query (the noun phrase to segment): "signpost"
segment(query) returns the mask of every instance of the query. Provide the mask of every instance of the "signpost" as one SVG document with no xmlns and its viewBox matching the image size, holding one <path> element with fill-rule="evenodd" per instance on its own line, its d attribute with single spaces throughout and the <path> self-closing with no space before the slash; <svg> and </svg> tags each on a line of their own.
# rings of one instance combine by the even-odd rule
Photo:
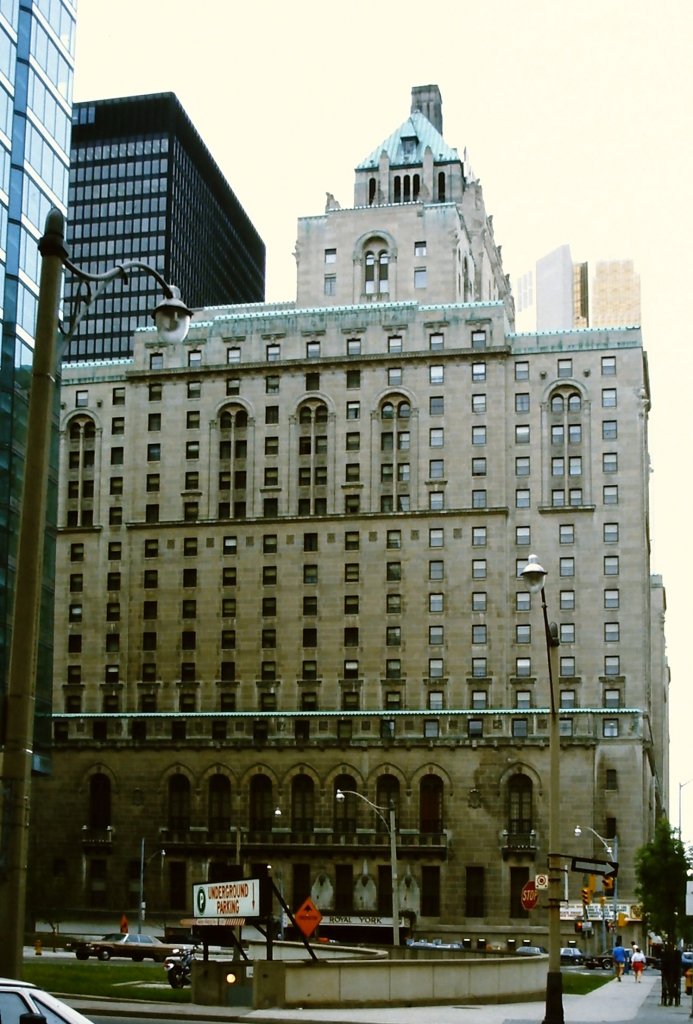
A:
<svg viewBox="0 0 693 1024">
<path fill-rule="evenodd" d="M 618 870 L 619 866 L 617 862 L 609 861 L 602 861 L 577 857 L 572 857 L 571 866 L 571 871 L 587 874 L 601 875 L 606 879 L 615 879 L 618 874 Z"/>
<path fill-rule="evenodd" d="M 210 882 L 193 885 L 193 906 L 196 923 L 205 924 L 233 918 L 246 917 L 258 917 L 260 912 L 260 883 L 257 878 L 225 882 Z"/>
<path fill-rule="evenodd" d="M 294 918 L 296 924 L 306 938 L 309 938 L 322 921 L 322 915 L 310 898 L 307 898 L 295 913 Z"/>
<path fill-rule="evenodd" d="M 538 893 L 536 888 L 535 881 L 532 879 L 524 883 L 521 892 L 521 902 L 522 908 L 526 911 L 530 911 L 535 908 L 538 897 Z"/>
</svg>

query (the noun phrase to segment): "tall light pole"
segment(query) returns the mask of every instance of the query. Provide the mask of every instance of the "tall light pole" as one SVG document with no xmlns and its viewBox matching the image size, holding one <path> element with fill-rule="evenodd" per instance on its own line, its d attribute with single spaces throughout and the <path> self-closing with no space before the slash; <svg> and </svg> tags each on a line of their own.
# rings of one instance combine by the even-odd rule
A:
<svg viewBox="0 0 693 1024">
<path fill-rule="evenodd" d="M 182 301 L 176 287 L 167 284 L 155 268 L 139 262 L 125 263 L 102 275 L 87 275 L 69 261 L 64 239 L 64 218 L 58 209 L 52 209 L 46 218 L 44 234 L 39 243 L 41 265 L 24 461 L 24 480 L 18 537 L 11 638 L 6 694 L 5 743 L 2 764 L 2 799 L 0 836 L 5 838 L 6 868 L 0 886 L 0 975 L 12 978 L 22 977 L 34 729 L 35 681 L 38 651 L 48 469 L 58 360 L 58 336 L 69 339 L 92 303 L 114 279 L 128 280 L 130 274 L 147 273 L 156 278 L 166 297 L 154 312 L 158 332 L 164 341 L 183 341 L 188 329 L 192 312 Z M 58 324 L 63 266 L 80 279 L 79 305 L 66 331 Z"/>
<path fill-rule="evenodd" d="M 162 858 L 166 856 L 165 848 L 158 850 L 151 854 L 149 858 L 145 861 L 145 839 L 143 836 L 141 840 L 140 857 L 139 894 L 138 917 L 138 934 L 141 934 L 145 913 L 144 886 L 145 866 L 159 854 Z"/>
<path fill-rule="evenodd" d="M 394 801 L 390 799 L 389 808 L 381 808 L 357 791 L 337 789 L 335 796 L 338 802 L 343 802 L 348 794 L 357 797 L 368 805 L 380 818 L 389 834 L 392 890 L 393 945 L 398 949 L 400 942 L 400 919 L 396 838 L 396 829 Z M 384 817 L 387 810 L 389 821 Z"/>
<path fill-rule="evenodd" d="M 618 837 L 616 836 L 608 840 L 599 834 L 595 829 L 590 826 L 585 826 L 602 844 L 609 857 L 613 857 L 613 861 L 618 865 Z M 613 878 L 612 905 L 614 935 L 616 930 L 617 920 L 617 903 L 618 899 L 617 880 L 617 873 Z M 581 826 L 577 825 L 574 830 L 575 837 L 580 837 L 582 830 Z"/>
<path fill-rule="evenodd" d="M 678 837 L 681 841 L 682 831 L 682 790 L 693 781 L 693 777 L 682 783 L 679 781 L 678 788 Z"/>
<path fill-rule="evenodd" d="M 562 896 L 562 876 L 561 859 L 558 852 L 560 840 L 560 744 L 558 710 L 559 704 L 556 689 L 558 678 L 558 656 L 557 649 L 560 644 L 556 623 L 549 623 L 544 585 L 547 572 L 538 562 L 536 555 L 532 554 L 521 574 L 530 593 L 539 593 L 541 597 L 547 654 L 550 696 L 549 758 L 550 762 L 549 793 L 549 846 L 548 859 L 549 881 L 549 963 L 547 975 L 545 1015 L 543 1024 L 564 1024 L 564 1014 L 562 1000 L 562 976 L 560 968 L 560 907 Z"/>
</svg>

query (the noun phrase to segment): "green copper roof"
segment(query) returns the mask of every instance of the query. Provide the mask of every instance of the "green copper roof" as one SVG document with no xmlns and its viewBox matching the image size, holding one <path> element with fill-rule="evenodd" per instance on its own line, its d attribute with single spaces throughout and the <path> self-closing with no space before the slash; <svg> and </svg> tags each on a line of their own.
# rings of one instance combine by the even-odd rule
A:
<svg viewBox="0 0 693 1024">
<path fill-rule="evenodd" d="M 424 115 L 416 111 L 387 139 L 359 164 L 355 170 L 366 170 L 377 167 L 383 150 L 387 153 L 391 164 L 396 166 L 421 165 L 426 147 L 430 147 L 435 162 L 458 162 L 460 158 L 457 150 L 448 146 L 442 136 Z"/>
</svg>

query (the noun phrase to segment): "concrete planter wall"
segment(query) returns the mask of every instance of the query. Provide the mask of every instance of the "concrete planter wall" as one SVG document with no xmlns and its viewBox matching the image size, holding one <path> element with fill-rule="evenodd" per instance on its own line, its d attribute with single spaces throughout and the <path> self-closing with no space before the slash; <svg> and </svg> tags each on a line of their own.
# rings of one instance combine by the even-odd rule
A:
<svg viewBox="0 0 693 1024">
<path fill-rule="evenodd" d="M 429 961 L 394 960 L 370 962 L 311 963 L 264 961 L 254 963 L 253 1004 L 255 1009 L 309 1007 L 396 1005 L 420 1005 L 461 1001 L 486 1003 L 527 1000 L 542 998 L 545 991 L 547 966 L 547 956 L 533 958 L 517 957 Z"/>
</svg>

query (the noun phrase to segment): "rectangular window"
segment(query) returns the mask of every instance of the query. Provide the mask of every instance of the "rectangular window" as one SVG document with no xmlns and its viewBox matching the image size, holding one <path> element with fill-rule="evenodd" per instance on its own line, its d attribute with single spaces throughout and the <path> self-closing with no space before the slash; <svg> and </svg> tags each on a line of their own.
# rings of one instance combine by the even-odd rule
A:
<svg viewBox="0 0 693 1024">
<path fill-rule="evenodd" d="M 475 579 L 485 579 L 487 575 L 487 564 L 486 559 L 476 559 L 472 561 L 472 577 Z"/>
<path fill-rule="evenodd" d="M 604 388 L 602 391 L 602 408 L 615 408 L 617 405 L 617 390 L 614 388 Z"/>
<path fill-rule="evenodd" d="M 472 394 L 472 413 L 485 413 L 487 409 L 487 402 L 485 394 Z"/>
<path fill-rule="evenodd" d="M 346 420 L 356 420 L 360 418 L 360 403 L 357 401 L 351 401 L 346 403 Z"/>
<path fill-rule="evenodd" d="M 514 372 L 515 380 L 520 381 L 529 380 L 529 361 L 519 361 L 515 363 Z"/>
<path fill-rule="evenodd" d="M 472 382 L 481 382 L 486 381 L 486 362 L 474 362 L 472 365 Z"/>
</svg>

